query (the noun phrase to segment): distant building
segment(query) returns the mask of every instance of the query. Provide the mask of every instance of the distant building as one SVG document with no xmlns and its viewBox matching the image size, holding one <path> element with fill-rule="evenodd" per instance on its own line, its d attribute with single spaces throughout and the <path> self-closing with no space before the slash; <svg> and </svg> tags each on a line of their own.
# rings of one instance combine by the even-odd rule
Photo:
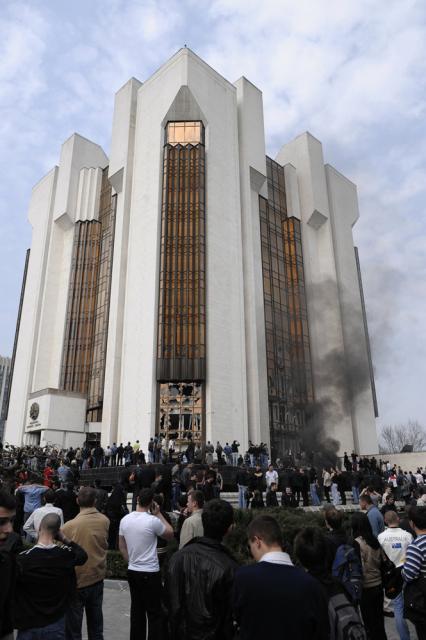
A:
<svg viewBox="0 0 426 640">
<path fill-rule="evenodd" d="M 11 364 L 11 359 L 7 357 L 0 356 L 0 440 L 3 440 L 4 431 L 9 393 L 10 378 Z"/>
<path fill-rule="evenodd" d="M 159 431 L 186 440 L 239 441 L 244 451 L 250 441 L 270 444 L 274 457 L 297 450 L 310 414 L 320 408 L 325 432 L 339 441 L 342 450 L 377 453 L 374 385 L 358 258 L 351 231 L 359 216 L 356 186 L 323 160 L 321 143 L 307 132 L 283 146 L 274 160 L 266 155 L 261 91 L 243 77 L 232 85 L 187 48 L 183 48 L 142 84 L 132 77 L 116 94 L 110 157 L 96 144 L 74 133 L 63 145 L 59 164 L 34 187 L 28 215 L 34 231 L 25 282 L 7 426 L 7 440 L 17 443 L 53 443 L 67 446 L 101 438 L 102 445 L 138 439 L 144 444 Z"/>
</svg>

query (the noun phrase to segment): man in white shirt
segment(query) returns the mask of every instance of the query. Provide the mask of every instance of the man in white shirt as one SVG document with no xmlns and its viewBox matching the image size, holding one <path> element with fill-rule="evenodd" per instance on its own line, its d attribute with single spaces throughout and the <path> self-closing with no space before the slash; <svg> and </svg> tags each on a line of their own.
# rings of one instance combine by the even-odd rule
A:
<svg viewBox="0 0 426 640">
<path fill-rule="evenodd" d="M 105 450 L 105 466 L 109 467 L 112 454 L 112 450 L 109 444 Z"/>
<path fill-rule="evenodd" d="M 417 506 L 419 506 L 426 507 L 426 489 L 422 484 L 419 488 L 419 497 L 417 500 Z"/>
<path fill-rule="evenodd" d="M 61 527 L 64 525 L 63 512 L 61 508 L 52 506 L 56 496 L 54 490 L 48 489 L 43 495 L 42 500 L 44 505 L 34 510 L 25 523 L 23 528 L 25 532 L 29 537 L 31 541 L 35 541 L 37 539 L 41 521 L 42 521 L 43 517 L 49 513 L 55 513 L 60 517 Z"/>
<path fill-rule="evenodd" d="M 424 479 L 420 469 L 419 467 L 414 475 L 418 485 L 423 485 L 424 483 Z"/>
<path fill-rule="evenodd" d="M 274 469 L 272 464 L 270 464 L 268 468 L 268 470 L 265 474 L 265 478 L 267 487 L 267 489 L 269 489 L 272 483 L 276 483 L 278 486 L 278 472 Z"/>
<path fill-rule="evenodd" d="M 173 537 L 173 529 L 161 514 L 159 506 L 153 501 L 154 493 L 151 489 L 142 489 L 139 493 L 136 510 L 124 517 L 120 522 L 119 535 L 119 549 L 124 558 L 128 563 L 128 580 L 131 597 L 131 621 L 130 640 L 136 640 L 146 637 L 146 621 L 148 618 L 148 640 L 161 640 L 163 636 L 162 631 L 161 589 L 162 589 L 157 549 L 157 536 L 170 541 Z"/>
<path fill-rule="evenodd" d="M 182 527 L 180 536 L 179 549 L 181 549 L 191 540 L 196 537 L 200 537 L 204 535 L 204 530 L 202 522 L 202 515 L 204 503 L 204 495 L 201 491 L 193 490 L 188 493 L 187 510 L 190 515 L 184 522 Z"/>
<path fill-rule="evenodd" d="M 384 518 L 387 529 L 378 535 L 378 540 L 383 550 L 396 567 L 400 567 L 404 564 L 406 555 L 407 548 L 413 539 L 412 535 L 399 527 L 399 517 L 397 513 L 393 511 L 386 511 Z M 410 640 L 410 635 L 407 623 L 403 616 L 404 603 L 403 598 L 403 591 L 393 601 L 395 620 L 396 626 L 401 640 Z"/>
</svg>

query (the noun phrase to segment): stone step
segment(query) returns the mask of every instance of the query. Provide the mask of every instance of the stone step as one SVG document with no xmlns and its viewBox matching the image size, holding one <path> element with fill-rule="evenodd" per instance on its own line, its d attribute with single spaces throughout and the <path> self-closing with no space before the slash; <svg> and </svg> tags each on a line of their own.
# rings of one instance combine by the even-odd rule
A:
<svg viewBox="0 0 426 640">
<path fill-rule="evenodd" d="M 359 510 L 359 505 L 352 503 L 352 492 L 346 492 L 347 504 L 345 505 L 337 505 L 336 508 L 343 511 L 355 511 Z M 230 492 L 222 491 L 220 498 L 230 503 L 234 508 L 238 508 L 238 492 Z M 324 500 L 320 506 L 311 506 L 304 507 L 301 501 L 298 507 L 307 512 L 317 512 L 322 511 L 324 507 L 327 504 Z M 128 494 L 127 503 L 130 512 L 131 511 L 132 503 L 132 494 Z M 405 503 L 400 501 L 394 503 L 400 510 L 405 507 Z M 278 503 L 281 505 L 281 500 L 282 492 L 277 492 Z"/>
</svg>

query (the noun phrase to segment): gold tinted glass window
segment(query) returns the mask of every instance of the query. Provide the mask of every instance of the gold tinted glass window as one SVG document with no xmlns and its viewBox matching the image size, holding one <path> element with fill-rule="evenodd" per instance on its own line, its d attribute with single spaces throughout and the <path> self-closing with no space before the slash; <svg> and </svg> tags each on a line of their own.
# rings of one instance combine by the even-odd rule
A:
<svg viewBox="0 0 426 640">
<path fill-rule="evenodd" d="M 206 371 L 205 233 L 206 222 L 205 199 L 205 166 L 204 129 L 201 122 L 189 121 L 185 122 L 169 122 L 166 127 L 163 161 L 163 183 L 162 196 L 157 355 L 157 379 L 159 383 L 159 401 L 157 405 L 157 432 L 178 434 L 176 438 L 183 440 L 191 434 L 194 440 L 202 440 L 204 407 L 202 399 L 202 392 Z"/>
<path fill-rule="evenodd" d="M 186 121 L 184 122 L 168 122 L 166 129 L 166 143 L 172 145 L 183 144 L 181 145 L 190 144 L 195 145 L 203 142 L 203 126 L 201 122 L 193 121 Z"/>
<path fill-rule="evenodd" d="M 313 401 L 312 377 L 303 264 L 300 221 L 293 217 L 288 217 L 285 190 L 284 169 L 278 164 L 267 157 L 268 200 L 260 196 L 259 201 L 266 340 L 271 447 L 273 457 L 284 455 L 286 451 L 298 449 L 300 432 L 305 422 L 305 410 Z"/>
<path fill-rule="evenodd" d="M 205 380 L 205 318 L 206 314 L 205 305 L 205 159 L 204 144 L 188 142 L 184 144 L 166 144 L 164 148 L 161 237 L 157 361 L 157 380 L 162 381 Z M 202 124 L 197 122 L 169 122 L 168 129 L 173 126 L 172 133 L 173 139 L 187 140 L 202 139 Z"/>
<path fill-rule="evenodd" d="M 94 321 L 92 345 L 92 355 L 88 389 L 87 421 L 92 422 L 98 422 L 102 420 L 102 414 L 107 342 L 111 282 L 114 240 L 116 195 L 112 195 L 112 189 L 108 179 L 108 166 L 103 172 L 99 212 L 99 222 L 101 226 L 101 248 L 99 258 L 99 266 L 97 286 L 97 294 Z"/>
<path fill-rule="evenodd" d="M 76 223 L 72 259 L 70 285 L 68 295 L 67 319 L 63 355 L 61 383 L 61 389 L 82 393 L 87 393 L 92 356 L 92 344 L 98 275 L 101 235 L 101 224 L 97 221 L 85 221 Z"/>
<path fill-rule="evenodd" d="M 113 253 L 116 196 L 112 195 L 111 185 L 108 180 L 108 167 L 103 171 L 98 220 L 80 222 L 76 223 L 73 249 L 70 284 L 68 295 L 67 321 L 63 352 L 61 379 L 61 389 L 87 394 L 87 421 L 92 422 L 102 421 L 102 412 L 110 293 Z"/>
</svg>

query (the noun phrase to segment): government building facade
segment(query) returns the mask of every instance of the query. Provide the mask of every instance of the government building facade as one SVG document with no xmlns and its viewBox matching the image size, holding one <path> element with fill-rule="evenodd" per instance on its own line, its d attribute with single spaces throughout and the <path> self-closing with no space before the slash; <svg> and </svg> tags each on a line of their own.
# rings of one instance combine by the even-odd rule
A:
<svg viewBox="0 0 426 640">
<path fill-rule="evenodd" d="M 249 441 L 267 443 L 275 457 L 297 450 L 309 421 L 321 406 L 321 429 L 340 443 L 340 450 L 377 453 L 375 391 L 358 257 L 351 231 L 359 215 L 355 185 L 323 160 L 322 143 L 306 132 L 283 146 L 274 160 L 266 155 L 261 91 L 243 77 L 232 85 L 187 48 L 183 48 L 143 84 L 132 77 L 116 94 L 109 158 L 99 145 L 74 133 L 62 146 L 59 163 L 33 189 L 28 215 L 33 232 L 26 263 L 17 328 L 5 438 L 8 443 L 81 445 L 86 439 L 107 444 L 139 440 L 143 447 L 156 432 L 181 441 L 239 442 L 245 451 Z"/>
</svg>

